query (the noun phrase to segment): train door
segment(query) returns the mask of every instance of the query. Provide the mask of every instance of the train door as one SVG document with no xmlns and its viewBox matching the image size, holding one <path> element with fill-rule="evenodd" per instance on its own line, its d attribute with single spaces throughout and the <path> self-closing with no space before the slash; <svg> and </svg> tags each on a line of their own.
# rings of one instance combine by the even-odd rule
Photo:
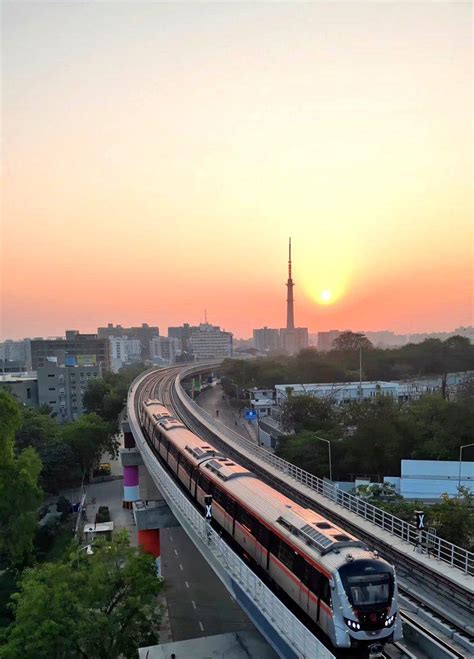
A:
<svg viewBox="0 0 474 659">
<path fill-rule="evenodd" d="M 300 594 L 299 603 L 300 607 L 304 612 L 309 613 L 310 603 L 310 592 L 309 588 L 310 580 L 310 574 L 312 567 L 305 561 L 303 557 L 299 556 L 296 562 L 296 566 L 297 570 L 301 573 L 301 579 Z"/>
</svg>

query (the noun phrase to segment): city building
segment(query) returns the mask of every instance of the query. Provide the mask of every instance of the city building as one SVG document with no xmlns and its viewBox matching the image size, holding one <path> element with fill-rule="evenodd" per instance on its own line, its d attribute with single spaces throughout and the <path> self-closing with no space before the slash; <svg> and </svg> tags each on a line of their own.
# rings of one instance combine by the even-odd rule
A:
<svg viewBox="0 0 474 659">
<path fill-rule="evenodd" d="M 32 369 L 31 356 L 31 343 L 30 339 L 16 340 L 8 340 L 8 339 L 0 343 L 0 362 L 13 362 L 18 363 L 22 366 L 22 370 L 28 371 Z"/>
<path fill-rule="evenodd" d="M 197 328 L 193 330 L 189 339 L 189 347 L 196 360 L 204 360 L 231 357 L 233 352 L 233 337 L 232 333 L 220 330 L 219 326 L 214 326 L 207 323 L 203 323 Z"/>
<path fill-rule="evenodd" d="M 266 327 L 266 326 L 262 328 L 253 330 L 253 340 L 255 348 L 260 352 L 264 353 L 276 351 L 280 348 L 280 330 Z"/>
<path fill-rule="evenodd" d="M 75 358 L 75 362 L 79 365 L 84 364 L 95 364 L 99 366 L 104 370 L 109 370 L 109 351 L 108 340 L 105 338 L 100 338 L 95 334 L 82 334 L 75 330 L 66 330 L 65 338 L 43 339 L 31 339 L 31 349 L 32 369 L 34 370 L 46 366 L 50 357 L 56 358 L 58 365 L 62 365 L 66 364 L 67 358 Z"/>
<path fill-rule="evenodd" d="M 283 384 L 275 384 L 275 399 L 277 404 L 282 405 L 290 396 L 309 395 L 330 400 L 337 404 L 343 404 L 354 400 L 365 399 L 373 400 L 379 396 L 390 396 L 400 402 L 414 401 L 426 395 L 442 393 L 444 379 L 440 376 L 398 381 L 378 381 L 315 383 Z M 446 378 L 446 391 L 449 398 L 455 398 L 459 387 L 474 379 L 474 371 L 466 371 L 457 373 L 447 373 Z"/>
<path fill-rule="evenodd" d="M 288 354 L 292 355 L 303 349 L 308 347 L 308 328 L 295 328 L 294 319 L 294 298 L 293 293 L 294 283 L 292 277 L 291 237 L 289 243 L 288 277 L 287 284 L 287 321 L 286 328 L 280 329 L 280 347 Z"/>
<path fill-rule="evenodd" d="M 117 373 L 120 369 L 129 364 L 136 362 L 140 362 L 142 359 L 142 345 L 140 340 L 136 338 L 129 338 L 126 336 L 114 337 L 116 336 L 108 336 L 109 348 L 109 353 L 110 365 L 112 372 Z"/>
<path fill-rule="evenodd" d="M 150 352 L 152 363 L 159 365 L 166 365 L 175 363 L 177 357 L 181 355 L 181 342 L 178 338 L 172 337 L 154 337 L 150 342 Z"/>
<path fill-rule="evenodd" d="M 275 402 L 273 397 L 274 393 L 272 389 L 264 389 L 252 388 L 246 390 L 249 398 L 250 408 L 256 411 L 259 419 L 263 417 L 271 415 L 271 408 L 274 406 Z"/>
<path fill-rule="evenodd" d="M 343 333 L 338 330 L 330 330 L 328 331 L 324 331 L 318 332 L 318 337 L 317 346 L 319 351 L 328 351 L 332 350 L 334 341 Z"/>
<path fill-rule="evenodd" d="M 22 373 L 29 372 L 23 362 L 15 361 L 6 361 L 0 359 L 0 373 L 4 374 L 5 373 Z"/>
<path fill-rule="evenodd" d="M 130 339 L 135 339 L 139 341 L 141 346 L 141 359 L 145 361 L 150 359 L 150 339 L 160 336 L 158 326 L 150 326 L 146 323 L 142 323 L 142 326 L 130 327 L 123 327 L 119 325 L 114 326 L 111 322 L 105 327 L 98 327 L 98 334 L 99 338 L 119 337 Z"/>
<path fill-rule="evenodd" d="M 385 476 L 383 481 L 394 485 L 396 492 L 405 498 L 414 500 L 437 501 L 445 492 L 451 497 L 457 497 L 459 486 L 465 487 L 474 492 L 474 461 L 466 459 L 462 461 L 422 460 L 401 460 L 401 477 Z M 468 450 L 466 448 L 466 458 L 469 458 Z"/>
<path fill-rule="evenodd" d="M 0 375 L 0 387 L 6 390 L 22 405 L 33 407 L 37 407 L 39 403 L 38 394 L 38 390 L 37 373 L 28 372 L 26 373 L 10 373 Z"/>
<path fill-rule="evenodd" d="M 189 340 L 193 332 L 199 330 L 199 327 L 189 325 L 188 323 L 184 323 L 182 326 L 168 327 L 168 337 L 179 339 L 181 343 L 181 349 L 183 353 L 188 353 L 190 349 L 189 346 Z"/>
<path fill-rule="evenodd" d="M 337 404 L 341 404 L 360 399 L 375 399 L 378 395 L 390 396 L 398 400 L 399 394 L 399 384 L 396 382 L 389 382 L 377 381 L 369 382 L 365 381 L 360 384 L 359 382 L 329 383 L 287 384 L 279 384 L 275 385 L 275 398 L 277 404 L 282 405 L 287 401 L 289 396 L 300 396 L 307 395 L 330 400 Z"/>
<path fill-rule="evenodd" d="M 77 419 L 84 413 L 83 398 L 88 382 L 101 378 L 101 369 L 99 365 L 91 365 L 87 366 L 79 365 L 60 365 L 50 361 L 44 366 L 39 367 L 37 371 L 38 393 L 38 401 L 40 406 L 47 405 L 53 412 L 57 421 L 61 423 Z"/>
</svg>

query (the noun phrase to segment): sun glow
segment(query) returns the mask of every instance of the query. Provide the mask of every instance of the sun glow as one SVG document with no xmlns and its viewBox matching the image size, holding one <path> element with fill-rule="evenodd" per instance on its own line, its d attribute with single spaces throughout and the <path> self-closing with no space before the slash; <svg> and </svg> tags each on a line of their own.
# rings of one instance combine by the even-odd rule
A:
<svg viewBox="0 0 474 659">
<path fill-rule="evenodd" d="M 325 289 L 320 292 L 319 297 L 320 301 L 324 304 L 328 304 L 332 302 L 333 297 L 332 293 L 329 289 Z"/>
</svg>

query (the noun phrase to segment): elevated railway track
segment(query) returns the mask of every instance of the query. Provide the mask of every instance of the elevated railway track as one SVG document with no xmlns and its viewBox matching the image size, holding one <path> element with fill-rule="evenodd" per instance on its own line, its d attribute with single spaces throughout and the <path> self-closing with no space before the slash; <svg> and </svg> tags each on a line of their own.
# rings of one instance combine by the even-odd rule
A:
<svg viewBox="0 0 474 659">
<path fill-rule="evenodd" d="M 343 511 L 334 510 L 334 506 L 325 505 L 298 483 L 293 482 L 289 474 L 278 470 L 261 458 L 262 453 L 274 458 L 271 454 L 242 438 L 237 443 L 222 435 L 214 420 L 206 419 L 204 411 L 195 410 L 195 405 L 186 395 L 180 383 L 186 373 L 181 366 L 150 374 L 142 394 L 158 398 L 196 434 L 211 442 L 228 455 L 253 471 L 266 482 L 303 505 L 323 514 L 337 524 L 365 540 L 370 546 L 375 548 L 386 558 L 396 565 L 399 578 L 399 589 L 405 600 L 405 623 L 413 629 L 428 624 L 426 635 L 436 637 L 438 643 L 446 646 L 446 657 L 474 657 L 474 630 L 471 626 L 474 613 L 474 600 L 471 587 L 472 577 L 466 573 L 466 588 L 459 580 L 455 582 L 438 571 L 431 570 L 414 555 L 401 554 L 398 550 L 379 537 L 375 528 L 368 532 L 362 532 L 360 526 L 350 521 Z M 194 369 L 187 369 L 191 374 Z"/>
</svg>

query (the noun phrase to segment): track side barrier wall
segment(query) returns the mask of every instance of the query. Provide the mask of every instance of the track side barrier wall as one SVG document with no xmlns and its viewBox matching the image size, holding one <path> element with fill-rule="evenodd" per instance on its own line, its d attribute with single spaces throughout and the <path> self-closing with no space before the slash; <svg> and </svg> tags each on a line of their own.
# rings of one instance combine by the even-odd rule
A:
<svg viewBox="0 0 474 659">
<path fill-rule="evenodd" d="M 246 612 L 259 630 L 280 656 L 290 659 L 334 659 L 334 655 L 305 627 L 269 589 L 206 522 L 204 518 L 183 493 L 162 466 L 146 442 L 136 415 L 135 402 L 138 386 L 145 378 L 141 376 L 133 382 L 129 392 L 127 405 L 129 425 L 149 473 L 178 520 L 201 553 L 239 604 Z"/>
<path fill-rule="evenodd" d="M 180 372 L 175 381 L 175 391 L 180 401 L 189 412 L 193 416 L 214 428 L 225 438 L 240 446 L 247 452 L 266 462 L 286 475 L 335 503 L 388 532 L 414 546 L 419 545 L 419 532 L 415 526 L 355 496 L 341 490 L 329 482 L 315 476 L 275 455 L 263 447 L 258 446 L 218 421 L 210 414 L 188 397 L 180 382 L 190 375 L 199 371 L 199 367 L 195 366 Z M 470 575 L 474 575 L 474 553 L 438 537 L 432 537 L 430 541 L 430 553 L 439 560 Z"/>
</svg>

